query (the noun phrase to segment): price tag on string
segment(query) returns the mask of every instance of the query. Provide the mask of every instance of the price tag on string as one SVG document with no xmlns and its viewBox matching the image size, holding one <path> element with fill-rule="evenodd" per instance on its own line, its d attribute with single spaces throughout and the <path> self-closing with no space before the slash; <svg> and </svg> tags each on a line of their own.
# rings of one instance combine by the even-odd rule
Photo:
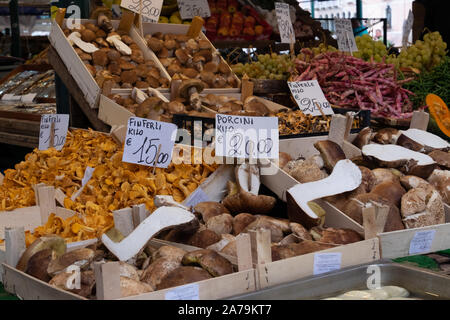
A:
<svg viewBox="0 0 450 320">
<path fill-rule="evenodd" d="M 325 97 L 321 88 L 317 80 L 310 80 L 306 81 L 288 82 L 288 86 L 301 111 L 306 114 L 310 114 L 314 116 L 325 114 L 325 115 L 334 114 L 333 110 L 330 104 Z"/>
<path fill-rule="evenodd" d="M 179 9 L 180 15 L 183 20 L 186 19 L 191 19 L 195 17 L 195 16 L 206 17 L 210 17 L 211 15 L 209 5 L 207 0 L 177 0 Z"/>
<path fill-rule="evenodd" d="M 350 19 L 334 19 L 336 33 L 338 45 L 338 50 L 348 52 L 353 52 L 358 51 L 353 31 L 352 24 Z"/>
<path fill-rule="evenodd" d="M 153 22 L 158 22 L 159 17 L 161 13 L 162 3 L 163 5 L 163 0 L 127 0 L 121 0 L 121 7 L 127 9 L 136 13 L 141 13 L 143 17 L 147 18 L 146 21 Z M 142 6 L 140 2 L 141 2 L 142 1 Z"/>
<path fill-rule="evenodd" d="M 290 15 L 289 4 L 277 2 L 275 2 L 275 7 L 276 13 L 279 32 L 280 33 L 281 43 L 295 43 L 295 35 Z"/>
<path fill-rule="evenodd" d="M 224 156 L 227 157 L 251 159 L 278 159 L 279 147 L 278 117 L 260 117 L 238 116 L 216 114 L 215 126 L 216 132 L 215 154 L 220 157 Z"/>
<path fill-rule="evenodd" d="M 411 255 L 423 253 L 431 251 L 432 242 L 433 242 L 436 231 L 437 230 L 431 229 L 433 230 L 418 231 L 414 234 L 413 238 L 410 243 L 409 254 Z"/>
<path fill-rule="evenodd" d="M 41 116 L 40 128 L 39 141 L 39 150 L 46 150 L 51 147 L 53 147 L 57 150 L 61 150 L 65 144 L 69 122 L 69 114 L 46 114 Z"/>
<path fill-rule="evenodd" d="M 134 117 L 130 117 L 128 121 L 127 131 L 125 141 L 122 161 L 142 165 L 164 168 L 168 167 L 171 161 L 173 149 L 177 131 L 177 127 L 175 124 L 157 121 L 144 118 Z"/>
</svg>

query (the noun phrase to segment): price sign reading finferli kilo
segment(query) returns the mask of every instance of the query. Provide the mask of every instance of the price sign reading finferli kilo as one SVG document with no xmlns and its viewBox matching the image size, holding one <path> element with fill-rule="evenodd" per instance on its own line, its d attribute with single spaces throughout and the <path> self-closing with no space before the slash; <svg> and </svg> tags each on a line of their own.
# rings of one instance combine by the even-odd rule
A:
<svg viewBox="0 0 450 320">
<path fill-rule="evenodd" d="M 130 117 L 128 121 L 127 131 L 125 140 L 124 151 L 122 161 L 142 165 L 165 168 L 170 164 L 177 130 L 177 126 L 174 124 L 136 117 Z"/>
<path fill-rule="evenodd" d="M 215 128 L 216 130 L 215 154 L 220 157 L 224 157 L 252 159 L 278 159 L 279 142 L 278 121 L 278 117 L 258 117 L 240 116 L 216 114 Z"/>
<path fill-rule="evenodd" d="M 195 17 L 195 16 L 206 17 L 210 17 L 211 15 L 209 5 L 207 0 L 177 0 L 179 9 L 180 15 L 183 20 L 186 19 L 191 19 Z"/>
<path fill-rule="evenodd" d="M 292 22 L 290 16 L 289 4 L 283 3 L 275 2 L 275 7 L 276 13 L 279 32 L 280 33 L 281 43 L 295 43 L 295 34 L 293 29 Z"/>
<path fill-rule="evenodd" d="M 45 150 L 53 146 L 56 150 L 61 150 L 65 144 L 69 122 L 69 114 L 46 114 L 41 116 L 40 128 L 39 143 L 39 150 Z"/>
<path fill-rule="evenodd" d="M 159 17 L 161 13 L 162 3 L 163 5 L 163 0 L 121 0 L 121 7 L 127 9 L 136 13 L 141 13 L 143 17 L 147 18 L 147 21 L 154 22 L 158 22 Z"/>
<path fill-rule="evenodd" d="M 310 80 L 306 81 L 288 82 L 289 88 L 301 111 L 306 114 L 310 114 L 314 116 L 323 115 L 334 114 L 331 106 L 324 95 L 322 90 L 317 80 Z"/>
</svg>

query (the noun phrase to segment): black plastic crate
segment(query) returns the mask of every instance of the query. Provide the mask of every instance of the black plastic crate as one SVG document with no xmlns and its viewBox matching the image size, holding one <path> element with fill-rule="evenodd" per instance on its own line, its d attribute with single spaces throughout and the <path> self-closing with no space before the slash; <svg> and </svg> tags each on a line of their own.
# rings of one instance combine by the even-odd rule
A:
<svg viewBox="0 0 450 320">
<path fill-rule="evenodd" d="M 185 129 L 190 132 L 191 136 L 191 144 L 193 145 L 195 137 L 196 138 L 194 134 L 198 134 L 197 139 L 202 140 L 204 133 L 206 130 L 215 128 L 215 118 L 211 118 L 178 114 L 174 114 L 172 122 L 177 125 L 177 127 L 181 129 Z M 351 133 L 357 133 L 365 127 L 370 126 L 370 122 L 371 118 L 370 114 L 370 110 L 362 110 L 358 111 L 350 109 L 340 108 L 333 108 L 334 114 L 344 114 L 350 111 L 352 112 L 356 112 L 354 119 L 359 119 L 359 127 L 357 128 L 351 129 Z M 289 135 L 280 135 L 279 139 L 287 139 L 318 136 L 328 135 L 328 132 L 314 132 L 312 133 L 304 133 Z M 201 127 L 194 131 L 195 122 L 197 122 Z"/>
</svg>

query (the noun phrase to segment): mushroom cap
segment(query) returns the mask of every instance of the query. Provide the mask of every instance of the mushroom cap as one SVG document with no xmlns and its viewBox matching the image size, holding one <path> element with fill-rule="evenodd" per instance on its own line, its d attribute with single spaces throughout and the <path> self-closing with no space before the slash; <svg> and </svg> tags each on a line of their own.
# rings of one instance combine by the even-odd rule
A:
<svg viewBox="0 0 450 320">
<path fill-rule="evenodd" d="M 188 99 L 190 98 L 189 91 L 190 88 L 196 88 L 198 93 L 199 93 L 204 89 L 204 85 L 202 81 L 198 79 L 191 79 L 187 80 L 183 80 L 179 88 L 179 95 L 184 98 Z"/>
</svg>

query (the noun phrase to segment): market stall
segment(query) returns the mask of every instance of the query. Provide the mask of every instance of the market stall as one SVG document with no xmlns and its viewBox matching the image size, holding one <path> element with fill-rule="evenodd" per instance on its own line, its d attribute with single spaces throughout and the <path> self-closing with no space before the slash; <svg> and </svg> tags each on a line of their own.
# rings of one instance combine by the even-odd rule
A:
<svg viewBox="0 0 450 320">
<path fill-rule="evenodd" d="M 0 110 L 0 126 L 16 134 L 34 136 L 21 145 L 39 146 L 0 176 L 0 274 L 5 290 L 24 299 L 128 299 L 132 300 L 221 299 L 449 299 L 448 276 L 401 265 L 391 261 L 450 249 L 450 198 L 448 191 L 450 161 L 448 133 L 448 61 L 446 44 L 436 30 L 394 56 L 382 44 L 364 36 L 354 39 L 354 48 L 348 32 L 342 29 L 335 39 L 299 7 L 283 5 L 289 14 L 277 20 L 293 24 L 289 52 L 249 53 L 243 63 L 218 50 L 225 43 L 246 44 L 256 41 L 286 42 L 285 32 L 272 17 L 280 11 L 263 1 L 209 1 L 210 16 L 181 19 L 187 9 L 176 2 L 164 1 L 158 22 L 143 22 L 143 10 L 122 8 L 122 19 L 115 20 L 102 8 L 75 25 L 60 8 L 51 27 L 48 60 L 70 93 L 70 115 L 59 114 L 45 104 L 24 111 L 12 104 Z M 49 77 L 53 70 L 48 66 L 23 65 L 0 82 L 1 99 L 54 103 Z M 366 286 L 368 266 L 381 268 L 383 276 L 377 287 Z M 445 264 L 443 256 L 433 255 Z"/>
</svg>

